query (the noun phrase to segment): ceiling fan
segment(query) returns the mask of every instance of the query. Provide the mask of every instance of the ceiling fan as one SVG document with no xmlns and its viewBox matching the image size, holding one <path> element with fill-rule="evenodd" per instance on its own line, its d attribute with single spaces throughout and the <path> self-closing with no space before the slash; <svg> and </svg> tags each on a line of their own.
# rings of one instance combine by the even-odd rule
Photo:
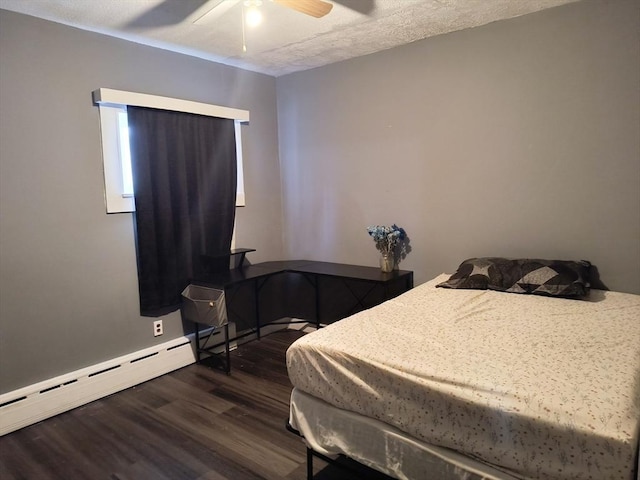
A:
<svg viewBox="0 0 640 480">
<path fill-rule="evenodd" d="M 198 25 L 211 25 L 228 11 L 240 3 L 244 5 L 244 0 L 164 0 L 127 23 L 124 28 L 142 29 L 169 26 L 183 22 L 187 22 Z M 332 9 L 335 2 L 364 15 L 368 15 L 375 7 L 375 0 L 334 0 L 330 2 L 323 0 L 269 0 L 282 6 L 316 18 L 320 18 L 328 14 Z"/>
<path fill-rule="evenodd" d="M 209 0 L 204 3 L 191 14 L 188 19 L 195 24 L 199 24 L 208 23 L 222 16 L 242 0 Z M 320 18 L 328 14 L 333 9 L 333 4 L 323 0 L 270 0 L 279 5 L 316 18 Z"/>
</svg>

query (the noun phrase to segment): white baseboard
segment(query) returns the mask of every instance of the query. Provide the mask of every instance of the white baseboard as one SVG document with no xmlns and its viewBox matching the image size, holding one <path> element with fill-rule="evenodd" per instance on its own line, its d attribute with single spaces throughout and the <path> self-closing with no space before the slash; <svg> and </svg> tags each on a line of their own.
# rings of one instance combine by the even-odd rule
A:
<svg viewBox="0 0 640 480">
<path fill-rule="evenodd" d="M 0 436 L 30 425 L 98 399 L 139 384 L 188 365 L 195 363 L 194 342 L 194 335 L 191 334 L 117 358 L 50 379 L 0 395 Z M 261 328 L 261 335 L 265 336 L 275 331 L 288 328 L 284 325 L 269 325 Z M 255 334 L 230 342 L 230 350 L 234 350 L 239 343 L 245 343 L 256 338 Z M 229 333 L 231 337 L 235 337 L 235 325 L 230 322 Z M 218 343 L 218 331 L 210 344 Z M 220 354 L 225 349 L 221 346 L 213 351 Z M 222 333 L 219 338 L 224 338 Z"/>
<path fill-rule="evenodd" d="M 191 334 L 117 358 L 50 379 L 0 395 L 0 436 L 11 432 L 109 395 L 152 379 L 191 364 L 195 362 L 194 343 L 194 335 Z M 230 324 L 230 336 L 235 336 L 235 325 Z M 237 347 L 234 341 L 230 345 L 231 351 Z M 220 346 L 215 352 L 222 352 L 224 347 Z"/>
<path fill-rule="evenodd" d="M 303 319 L 292 318 L 291 320 L 299 323 L 292 323 L 287 326 L 288 329 L 297 330 L 301 331 L 306 334 L 306 333 L 310 333 L 317 330 L 315 322 L 307 321 Z M 325 327 L 328 325 L 320 323 L 320 327 Z"/>
</svg>

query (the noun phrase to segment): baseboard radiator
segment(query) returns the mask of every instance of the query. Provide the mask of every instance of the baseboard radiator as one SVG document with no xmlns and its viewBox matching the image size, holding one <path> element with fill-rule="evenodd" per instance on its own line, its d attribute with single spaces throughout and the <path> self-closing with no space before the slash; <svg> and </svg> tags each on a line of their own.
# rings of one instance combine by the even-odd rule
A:
<svg viewBox="0 0 640 480">
<path fill-rule="evenodd" d="M 188 365 L 195 362 L 193 335 L 188 335 L 117 358 L 50 379 L 10 392 L 0 395 L 0 436 L 112 394 L 139 384 Z M 235 337 L 235 325 L 230 323 L 230 336 Z M 232 350 L 237 347 L 237 342 L 232 342 L 230 346 Z"/>
</svg>

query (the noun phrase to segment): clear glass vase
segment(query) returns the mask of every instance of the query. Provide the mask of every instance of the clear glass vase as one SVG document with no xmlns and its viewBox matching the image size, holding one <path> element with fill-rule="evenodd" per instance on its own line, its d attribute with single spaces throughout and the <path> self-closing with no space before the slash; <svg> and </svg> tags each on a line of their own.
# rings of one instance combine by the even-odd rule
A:
<svg viewBox="0 0 640 480">
<path fill-rule="evenodd" d="M 381 253 L 380 260 L 380 265 L 381 271 L 387 273 L 393 271 L 395 264 L 395 259 L 393 253 Z"/>
</svg>

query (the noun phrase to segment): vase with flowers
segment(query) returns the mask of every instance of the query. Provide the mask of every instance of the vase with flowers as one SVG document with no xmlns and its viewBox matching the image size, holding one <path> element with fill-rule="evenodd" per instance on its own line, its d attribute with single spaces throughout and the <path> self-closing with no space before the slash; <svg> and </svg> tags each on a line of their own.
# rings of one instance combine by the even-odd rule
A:
<svg viewBox="0 0 640 480">
<path fill-rule="evenodd" d="M 406 248 L 407 235 L 404 229 L 394 224 L 390 227 L 377 225 L 367 227 L 367 231 L 374 241 L 377 249 L 380 253 L 380 267 L 383 272 L 391 272 L 397 265 L 398 260 L 400 256 L 405 257 L 407 252 L 402 253 Z"/>
</svg>

